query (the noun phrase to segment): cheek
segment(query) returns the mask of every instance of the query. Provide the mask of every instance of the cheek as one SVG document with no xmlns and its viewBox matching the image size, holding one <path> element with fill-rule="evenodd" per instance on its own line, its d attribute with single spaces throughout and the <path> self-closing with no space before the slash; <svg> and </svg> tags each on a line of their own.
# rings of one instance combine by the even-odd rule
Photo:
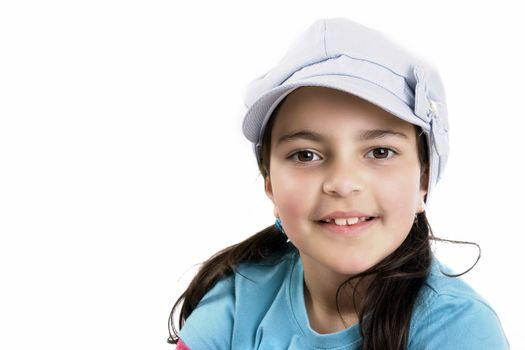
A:
<svg viewBox="0 0 525 350">
<path fill-rule="evenodd" d="M 297 173 L 292 174 L 288 172 L 276 172 L 272 180 L 272 186 L 275 204 L 283 217 L 292 217 L 300 215 L 305 215 L 309 209 L 308 205 L 315 202 L 316 185 L 308 178 L 304 175 Z"/>
<path fill-rule="evenodd" d="M 377 182 L 379 186 L 377 193 L 380 198 L 379 202 L 383 205 L 385 210 L 396 215 L 401 215 L 398 217 L 413 216 L 417 207 L 419 190 L 420 186 L 419 181 L 419 168 L 408 171 L 392 172 L 382 180 Z"/>
</svg>

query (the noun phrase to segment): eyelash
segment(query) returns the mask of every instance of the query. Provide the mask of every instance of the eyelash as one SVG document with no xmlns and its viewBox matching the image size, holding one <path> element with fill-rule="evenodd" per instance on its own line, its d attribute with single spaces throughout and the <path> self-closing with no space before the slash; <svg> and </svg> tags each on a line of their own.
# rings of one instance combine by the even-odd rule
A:
<svg viewBox="0 0 525 350">
<path fill-rule="evenodd" d="M 291 154 L 288 158 L 289 159 L 295 158 L 296 155 L 303 152 L 309 152 L 319 157 L 316 153 L 310 150 L 306 149 L 302 150 L 299 150 Z M 385 150 L 389 151 L 393 153 L 393 155 L 397 155 L 399 153 L 388 147 L 377 147 L 367 152 L 367 154 L 379 149 Z M 394 156 L 390 157 L 384 158 L 373 158 L 376 160 L 381 161 L 385 161 L 390 159 Z M 295 162 L 303 164 L 308 163 L 313 161 L 301 161 L 294 159 L 293 159 Z"/>
</svg>

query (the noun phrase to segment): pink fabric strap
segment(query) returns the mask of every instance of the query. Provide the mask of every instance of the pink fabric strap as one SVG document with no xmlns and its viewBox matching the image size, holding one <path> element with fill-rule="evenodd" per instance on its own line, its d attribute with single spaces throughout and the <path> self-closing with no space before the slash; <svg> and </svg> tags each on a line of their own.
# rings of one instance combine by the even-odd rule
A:
<svg viewBox="0 0 525 350">
<path fill-rule="evenodd" d="M 179 339 L 177 343 L 176 349 L 174 350 L 190 350 L 190 348 L 181 340 L 183 339 Z"/>
</svg>

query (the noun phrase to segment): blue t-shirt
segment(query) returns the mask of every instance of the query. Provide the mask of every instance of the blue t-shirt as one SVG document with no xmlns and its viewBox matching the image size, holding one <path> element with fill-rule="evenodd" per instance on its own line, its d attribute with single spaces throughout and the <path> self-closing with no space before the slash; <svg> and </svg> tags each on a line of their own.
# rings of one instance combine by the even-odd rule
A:
<svg viewBox="0 0 525 350">
<path fill-rule="evenodd" d="M 180 332 L 180 337 L 191 350 L 229 349 L 240 350 L 257 349 L 266 350 L 301 349 L 332 349 L 343 350 L 360 349 L 362 342 L 357 323 L 344 330 L 329 334 L 320 334 L 310 327 L 304 300 L 303 287 L 303 267 L 297 249 L 290 245 L 290 251 L 277 262 L 269 263 L 241 264 L 237 273 L 228 276 L 220 281 L 206 294 L 186 321 Z M 497 315 L 484 299 L 462 280 L 445 276 L 439 270 L 452 273 L 434 257 L 430 273 L 414 307 L 409 334 L 409 349 L 443 350 L 456 349 L 495 350 L 510 348 Z"/>
</svg>

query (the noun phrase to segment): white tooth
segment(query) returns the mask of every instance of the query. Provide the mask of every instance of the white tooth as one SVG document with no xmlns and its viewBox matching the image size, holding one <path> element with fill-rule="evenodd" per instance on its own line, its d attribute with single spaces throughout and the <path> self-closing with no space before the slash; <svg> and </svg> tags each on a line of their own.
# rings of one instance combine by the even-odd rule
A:
<svg viewBox="0 0 525 350">
<path fill-rule="evenodd" d="M 351 218 L 347 219 L 347 221 L 348 225 L 357 224 L 355 223 L 359 222 L 359 218 Z"/>
<path fill-rule="evenodd" d="M 337 226 L 338 225 L 346 225 L 347 221 L 346 223 L 346 219 L 336 218 L 338 219 L 334 219 Z"/>
<path fill-rule="evenodd" d="M 336 224 L 341 226 L 344 225 L 352 225 L 357 223 L 362 220 L 358 219 L 360 218 L 355 217 L 354 218 L 350 218 L 346 219 L 342 218 L 333 219 L 335 223 Z"/>
</svg>

